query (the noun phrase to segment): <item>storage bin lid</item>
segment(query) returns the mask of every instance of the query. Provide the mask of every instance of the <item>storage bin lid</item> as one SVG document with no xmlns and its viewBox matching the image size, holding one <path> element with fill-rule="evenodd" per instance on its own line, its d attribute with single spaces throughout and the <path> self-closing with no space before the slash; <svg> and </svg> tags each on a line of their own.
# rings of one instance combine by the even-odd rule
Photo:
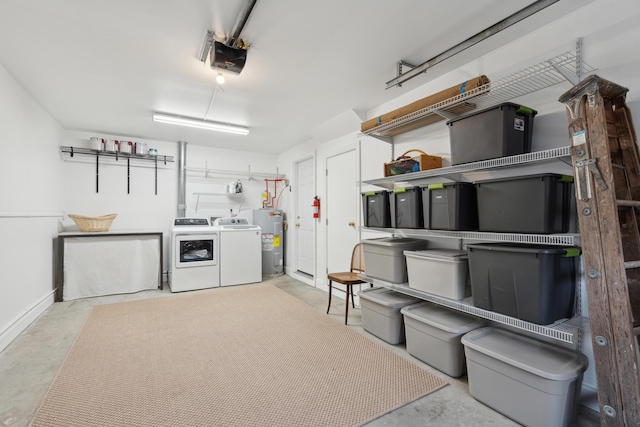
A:
<svg viewBox="0 0 640 427">
<path fill-rule="evenodd" d="M 400 308 L 420 301 L 419 299 L 385 288 L 367 288 L 358 292 L 358 296 L 362 299 L 377 303 L 390 308 Z"/>
<path fill-rule="evenodd" d="M 404 251 L 404 255 L 408 257 L 426 259 L 430 260 L 434 260 L 454 262 L 466 262 L 468 258 L 467 251 L 463 251 L 454 249 L 431 249 L 427 250 L 409 251 Z"/>
<path fill-rule="evenodd" d="M 368 239 L 362 240 L 362 245 L 373 245 L 389 247 L 402 248 L 412 249 L 418 246 L 424 247 L 426 243 L 425 240 L 409 238 L 404 238 L 387 237 L 383 238 Z"/>
<path fill-rule="evenodd" d="M 503 243 L 480 243 L 476 244 L 467 244 L 468 251 L 472 251 L 475 249 L 479 250 L 505 252 L 514 253 L 512 252 L 535 254 L 550 254 L 552 255 L 559 254 L 566 257 L 578 256 L 580 252 L 579 248 L 545 245 L 525 244 Z"/>
<path fill-rule="evenodd" d="M 569 380 L 577 377 L 587 368 L 588 362 L 585 356 L 580 353 L 559 347 L 505 330 L 492 327 L 485 327 L 465 334 L 461 340 L 465 346 L 543 378 L 556 381 Z"/>
<path fill-rule="evenodd" d="M 520 111 L 516 111 L 516 113 L 529 116 L 535 116 L 537 113 L 537 111 L 530 108 L 522 105 L 509 102 L 506 102 L 501 104 L 493 106 L 479 110 L 477 110 L 448 121 L 445 123 L 448 125 L 457 121 L 492 110 L 505 107 L 514 108 Z"/>
<path fill-rule="evenodd" d="M 427 302 L 410 305 L 401 309 L 402 314 L 426 324 L 430 325 L 451 334 L 463 334 L 486 325 L 487 321 L 459 312 L 455 311 Z"/>
<path fill-rule="evenodd" d="M 361 194 L 364 196 L 376 196 L 381 194 L 384 195 L 388 195 L 390 191 L 386 190 L 381 190 L 379 191 L 372 191 L 362 192 Z"/>
<path fill-rule="evenodd" d="M 457 182 L 449 182 L 433 183 L 426 185 L 424 185 L 420 187 L 423 191 L 432 190 L 436 190 L 445 189 L 446 187 L 459 186 L 459 187 L 464 186 L 474 186 L 474 184 L 469 182 L 459 182 L 455 181 Z"/>
</svg>

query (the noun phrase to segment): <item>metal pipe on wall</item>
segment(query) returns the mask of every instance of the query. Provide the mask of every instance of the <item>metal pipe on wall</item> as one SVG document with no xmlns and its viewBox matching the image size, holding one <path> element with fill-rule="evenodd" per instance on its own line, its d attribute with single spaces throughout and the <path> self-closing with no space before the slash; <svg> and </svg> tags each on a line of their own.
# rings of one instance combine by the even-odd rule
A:
<svg viewBox="0 0 640 427">
<path fill-rule="evenodd" d="M 399 72 L 397 77 L 391 80 L 386 83 L 386 89 L 396 86 L 400 87 L 405 82 L 423 73 L 426 73 L 428 68 L 432 67 L 445 60 L 482 41 L 515 24 L 559 1 L 560 0 L 537 0 L 537 1 L 516 12 L 499 22 L 485 29 L 464 41 L 450 48 L 427 61 L 414 67 L 409 71 L 402 73 Z"/>
<path fill-rule="evenodd" d="M 177 217 L 182 218 L 186 216 L 186 167 L 187 141 L 178 141 L 179 148 L 178 157 L 178 194 Z"/>
<path fill-rule="evenodd" d="M 248 20 L 253 9 L 257 2 L 257 0 L 246 0 L 242 10 L 237 19 L 233 29 L 232 34 L 229 38 L 226 43 L 228 46 L 235 47 L 238 43 L 241 34 Z"/>
</svg>

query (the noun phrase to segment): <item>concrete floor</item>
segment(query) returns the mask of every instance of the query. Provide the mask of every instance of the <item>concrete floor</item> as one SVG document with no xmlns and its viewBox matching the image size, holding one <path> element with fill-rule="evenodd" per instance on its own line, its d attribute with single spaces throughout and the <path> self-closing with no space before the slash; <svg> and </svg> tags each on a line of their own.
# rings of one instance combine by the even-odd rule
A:
<svg viewBox="0 0 640 427">
<path fill-rule="evenodd" d="M 27 426 L 49 387 L 75 338 L 79 332 L 93 306 L 131 300 L 171 296 L 166 285 L 164 290 L 145 291 L 133 294 L 99 297 L 55 303 L 4 350 L 0 354 L 0 426 Z M 393 426 L 413 427 L 424 426 L 518 426 L 514 422 L 475 400 L 469 394 L 466 376 L 459 379 L 451 378 L 410 356 L 403 345 L 396 346 L 390 345 L 363 330 L 359 309 L 351 309 L 348 326 L 449 382 L 449 386 L 378 418 L 366 425 L 370 427 Z M 326 312 L 327 293 L 286 276 L 268 278 L 269 282 L 322 312 Z M 344 300 L 333 298 L 330 316 L 341 322 L 344 318 Z M 577 426 L 591 427 L 599 425 L 599 420 L 591 414 L 585 413 L 580 416 Z"/>
</svg>

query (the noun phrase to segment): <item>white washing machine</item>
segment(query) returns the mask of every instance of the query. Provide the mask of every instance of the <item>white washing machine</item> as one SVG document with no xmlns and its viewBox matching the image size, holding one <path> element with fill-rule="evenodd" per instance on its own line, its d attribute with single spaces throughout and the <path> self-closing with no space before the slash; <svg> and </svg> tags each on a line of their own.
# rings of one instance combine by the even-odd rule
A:
<svg viewBox="0 0 640 427">
<path fill-rule="evenodd" d="M 219 259 L 220 277 L 220 286 L 226 286 L 262 282 L 262 261 L 261 230 L 259 226 L 250 224 L 247 218 L 237 217 L 223 217 L 214 220 L 214 228 L 218 229 L 220 240 L 220 255 Z"/>
<path fill-rule="evenodd" d="M 179 292 L 210 288 L 220 286 L 219 233 L 217 227 L 212 227 L 206 218 L 176 218 L 173 223 L 171 234 L 170 275 L 169 285 L 172 292 Z"/>
</svg>

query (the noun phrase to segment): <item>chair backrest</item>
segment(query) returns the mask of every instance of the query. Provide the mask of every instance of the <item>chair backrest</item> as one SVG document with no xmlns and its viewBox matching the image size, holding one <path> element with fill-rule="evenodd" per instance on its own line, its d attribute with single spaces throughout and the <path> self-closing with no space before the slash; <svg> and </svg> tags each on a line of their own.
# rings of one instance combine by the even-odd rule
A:
<svg viewBox="0 0 640 427">
<path fill-rule="evenodd" d="M 364 272 L 364 262 L 363 257 L 362 244 L 358 242 L 355 246 L 352 253 L 351 266 L 351 272 L 357 271 L 360 272 Z"/>
</svg>

